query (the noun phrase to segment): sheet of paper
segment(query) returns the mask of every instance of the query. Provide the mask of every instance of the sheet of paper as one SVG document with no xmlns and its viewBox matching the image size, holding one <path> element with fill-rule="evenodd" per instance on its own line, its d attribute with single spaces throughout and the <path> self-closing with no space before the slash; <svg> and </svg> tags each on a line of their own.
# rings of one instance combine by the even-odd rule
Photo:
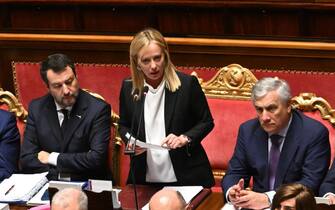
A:
<svg viewBox="0 0 335 210">
<path fill-rule="evenodd" d="M 235 207 L 234 205 L 226 203 L 221 209 L 222 210 L 239 210 L 242 208 L 238 207 Z M 263 210 L 270 210 L 270 208 L 266 208 Z"/>
<path fill-rule="evenodd" d="M 87 183 L 88 182 L 75 182 L 59 181 L 50 181 L 49 183 L 49 187 L 51 188 L 55 188 L 59 190 L 61 190 L 65 188 L 71 188 L 69 187 L 73 188 L 78 189 L 80 190 L 84 188 Z"/>
<path fill-rule="evenodd" d="M 315 197 L 316 203 L 319 204 L 329 204 L 329 199 L 328 198 L 320 197 Z"/>
<path fill-rule="evenodd" d="M 10 210 L 9 205 L 6 203 L 0 203 L 0 210 Z"/>
<path fill-rule="evenodd" d="M 201 186 L 167 186 L 162 189 L 172 189 L 180 192 L 186 202 L 187 203 L 188 203 L 204 188 Z M 146 204 L 143 208 L 142 206 L 142 210 L 149 210 L 149 204 Z"/>
<path fill-rule="evenodd" d="M 108 180 L 97 180 L 91 179 L 88 181 L 89 189 L 90 190 L 94 192 L 99 192 L 97 193 L 104 191 L 112 191 L 113 187 L 112 185 L 112 181 Z"/>
<path fill-rule="evenodd" d="M 138 146 L 145 149 L 163 150 L 170 150 L 166 147 L 160 146 L 161 145 L 156 145 L 148 143 L 138 140 L 136 140 L 136 146 Z M 126 138 L 130 139 L 130 143 L 134 144 L 135 140 L 135 138 L 130 136 L 130 135 L 128 132 L 126 135 Z"/>
<path fill-rule="evenodd" d="M 47 190 L 48 190 L 49 184 L 50 183 L 46 183 L 35 196 L 31 197 L 33 198 L 31 199 L 27 202 L 27 205 L 32 206 L 34 206 L 46 204 L 50 204 L 50 201 L 48 200 L 42 200 L 42 197 Z"/>
<path fill-rule="evenodd" d="M 41 187 L 47 182 L 47 180 L 46 176 L 47 172 L 43 173 L 35 174 L 14 174 L 9 178 L 4 180 L 0 185 L 0 201 L 9 202 L 14 202 L 18 201 L 27 202 L 32 196 L 36 194 Z"/>
</svg>

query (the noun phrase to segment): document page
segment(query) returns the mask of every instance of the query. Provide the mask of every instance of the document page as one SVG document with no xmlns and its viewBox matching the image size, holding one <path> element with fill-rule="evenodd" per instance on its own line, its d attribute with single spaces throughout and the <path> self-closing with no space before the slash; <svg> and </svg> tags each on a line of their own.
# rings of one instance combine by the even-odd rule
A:
<svg viewBox="0 0 335 210">
<path fill-rule="evenodd" d="M 27 205 L 32 206 L 36 206 L 46 204 L 50 204 L 50 201 L 48 195 L 47 198 L 43 198 L 48 189 L 49 183 L 46 183 L 39 191 L 39 192 L 30 199 L 27 203 Z"/>
<path fill-rule="evenodd" d="M 0 185 L 0 201 L 3 202 L 27 202 L 32 196 L 36 194 L 41 187 L 47 182 L 47 180 L 46 176 L 47 172 L 43 173 L 35 174 L 14 174 L 9 178 L 5 179 Z"/>
<path fill-rule="evenodd" d="M 316 203 L 319 204 L 329 204 L 329 199 L 328 198 L 320 197 L 315 197 Z"/>
<path fill-rule="evenodd" d="M 129 140 L 131 144 L 134 144 L 135 140 L 136 140 L 136 146 L 138 146 L 145 149 L 149 149 L 162 150 L 170 150 L 166 147 L 162 146 L 148 143 L 138 140 L 137 140 L 133 137 L 128 133 L 126 134 L 126 138 L 131 139 Z"/>
</svg>

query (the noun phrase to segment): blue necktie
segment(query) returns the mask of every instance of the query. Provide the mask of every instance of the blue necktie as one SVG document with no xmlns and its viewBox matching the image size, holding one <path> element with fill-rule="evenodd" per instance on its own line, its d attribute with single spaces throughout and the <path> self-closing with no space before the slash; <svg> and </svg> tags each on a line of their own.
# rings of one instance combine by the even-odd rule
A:
<svg viewBox="0 0 335 210">
<path fill-rule="evenodd" d="M 270 190 L 273 190 L 274 188 L 275 178 L 280 155 L 280 145 L 283 139 L 282 136 L 275 134 L 273 135 L 270 136 L 270 137 L 272 144 L 270 151 L 269 158 L 269 168 L 268 166 L 269 174 L 269 186 Z"/>
</svg>

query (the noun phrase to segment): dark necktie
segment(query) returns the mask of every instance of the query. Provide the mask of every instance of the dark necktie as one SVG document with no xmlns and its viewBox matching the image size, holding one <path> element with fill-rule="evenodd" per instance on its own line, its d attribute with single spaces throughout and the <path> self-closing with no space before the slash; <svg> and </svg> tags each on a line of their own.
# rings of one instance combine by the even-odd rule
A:
<svg viewBox="0 0 335 210">
<path fill-rule="evenodd" d="M 61 109 L 60 111 L 63 113 L 64 117 L 63 122 L 62 120 L 61 128 L 63 136 L 63 138 L 66 132 L 66 128 L 68 123 L 69 118 L 68 114 L 68 110 L 66 109 Z"/>
<path fill-rule="evenodd" d="M 270 190 L 273 190 L 274 188 L 275 178 L 280 155 L 280 145 L 283 139 L 282 136 L 275 134 L 273 135 L 270 136 L 270 137 L 272 144 L 270 151 L 269 158 L 270 158 L 269 161 L 269 186 Z"/>
</svg>

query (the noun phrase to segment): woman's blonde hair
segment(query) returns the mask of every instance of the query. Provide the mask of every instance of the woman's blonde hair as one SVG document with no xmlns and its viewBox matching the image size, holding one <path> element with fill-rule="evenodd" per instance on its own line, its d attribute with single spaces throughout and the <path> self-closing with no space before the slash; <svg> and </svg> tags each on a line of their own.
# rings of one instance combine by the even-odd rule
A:
<svg viewBox="0 0 335 210">
<path fill-rule="evenodd" d="M 132 92 L 134 93 L 137 88 L 141 97 L 144 85 L 144 75 L 142 71 L 138 69 L 138 53 L 143 47 L 147 46 L 151 43 L 155 43 L 160 46 L 164 55 L 164 65 L 163 63 L 164 72 L 163 79 L 164 77 L 166 86 L 170 91 L 174 92 L 180 87 L 181 83 L 176 73 L 177 69 L 170 60 L 170 56 L 168 50 L 168 46 L 164 38 L 160 32 L 152 28 L 148 28 L 141 31 L 135 35 L 130 45 L 130 64 L 131 72 L 133 87 Z"/>
</svg>

